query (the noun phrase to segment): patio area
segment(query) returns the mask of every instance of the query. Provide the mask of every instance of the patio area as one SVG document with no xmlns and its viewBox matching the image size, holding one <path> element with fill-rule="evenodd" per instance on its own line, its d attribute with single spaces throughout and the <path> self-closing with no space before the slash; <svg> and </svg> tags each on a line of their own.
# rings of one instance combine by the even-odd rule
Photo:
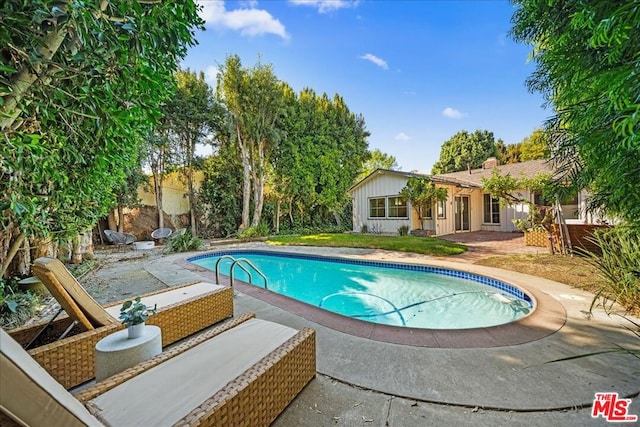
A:
<svg viewBox="0 0 640 427">
<path fill-rule="evenodd" d="M 474 258 L 506 252 L 545 253 L 545 248 L 526 248 L 520 240 L 523 235 L 493 233 L 494 241 L 475 232 L 451 236 L 466 240 L 470 248 L 467 254 L 442 260 L 426 256 L 373 250 L 285 247 L 277 250 L 421 263 L 460 266 L 519 281 L 557 301 L 566 311 L 566 322 L 556 333 L 517 345 L 483 348 L 429 348 L 383 342 L 340 332 L 236 289 L 235 313 L 255 312 L 259 318 L 270 320 L 295 328 L 310 327 L 317 331 L 318 375 L 275 422 L 275 426 L 316 425 L 412 426 L 417 425 L 498 425 L 511 424 L 580 426 L 605 424 L 604 420 L 590 417 L 595 392 L 617 392 L 622 397 L 633 398 L 629 414 L 640 414 L 640 379 L 637 374 L 640 363 L 634 356 L 610 353 L 556 363 L 547 363 L 556 359 L 587 353 L 618 345 L 638 349 L 638 338 L 623 328 L 623 320 L 598 312 L 589 320 L 585 315 L 591 301 L 591 295 L 568 286 L 531 276 L 471 265 Z M 110 254 L 102 267 L 79 280 L 99 299 L 115 298 L 112 283 L 126 282 L 130 293 L 137 293 L 138 284 L 157 289 L 195 280 L 212 280 L 214 275 L 183 262 L 190 254 L 162 255 L 156 250 Z M 241 245 L 225 245 L 224 248 L 265 248 L 261 242 Z"/>
</svg>

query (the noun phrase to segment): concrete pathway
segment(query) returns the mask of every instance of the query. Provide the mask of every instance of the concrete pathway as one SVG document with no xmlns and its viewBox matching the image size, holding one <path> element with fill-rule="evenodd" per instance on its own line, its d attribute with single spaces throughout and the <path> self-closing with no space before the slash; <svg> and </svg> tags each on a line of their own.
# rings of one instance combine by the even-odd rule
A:
<svg viewBox="0 0 640 427">
<path fill-rule="evenodd" d="M 630 355 L 610 353 L 562 362 L 548 363 L 552 360 L 595 351 L 617 345 L 640 349 L 638 338 L 624 329 L 620 320 L 598 312 L 590 320 L 585 317 L 592 295 L 564 285 L 535 277 L 483 267 L 466 265 L 476 271 L 525 283 L 553 297 L 563 305 L 567 314 L 566 323 L 559 331 L 545 338 L 519 345 L 505 347 L 456 349 L 416 347 L 379 342 L 339 332 L 237 291 L 235 302 L 236 313 L 255 312 L 259 317 L 295 327 L 309 326 L 317 331 L 318 377 L 310 384 L 275 422 L 275 426 L 317 426 L 346 425 L 381 426 L 463 425 L 486 426 L 504 425 L 577 426 L 608 424 L 603 418 L 591 419 L 591 407 L 595 392 L 615 392 L 633 398 L 628 413 L 640 415 L 640 360 Z M 195 280 L 211 280 L 213 275 L 185 267 L 184 259 L 190 254 L 178 254 L 146 259 L 135 263 L 147 274 L 168 286 Z M 310 253 L 386 259 L 407 262 L 406 254 L 364 250 L 290 247 L 278 249 Z M 103 276 L 113 279 L 119 269 L 129 268 L 120 280 L 131 274 L 131 263 L 120 262 L 106 265 L 85 279 L 92 282 Z M 413 256 L 411 262 L 448 264 L 432 257 Z M 226 247 L 265 247 L 255 244 Z"/>
</svg>

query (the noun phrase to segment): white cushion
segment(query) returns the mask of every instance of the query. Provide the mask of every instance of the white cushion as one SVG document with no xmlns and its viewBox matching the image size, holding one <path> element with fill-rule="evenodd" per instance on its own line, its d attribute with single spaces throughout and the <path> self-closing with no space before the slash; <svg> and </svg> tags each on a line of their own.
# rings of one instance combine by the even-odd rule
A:
<svg viewBox="0 0 640 427">
<path fill-rule="evenodd" d="M 258 319 L 251 319 L 141 374 L 90 401 L 91 410 L 98 418 L 111 425 L 172 425 L 178 421 L 257 362 L 296 334 L 297 330 L 279 324 Z"/>
<path fill-rule="evenodd" d="M 62 427 L 83 426 L 103 426 L 100 422 L 87 411 L 85 407 L 47 372 L 15 341 L 4 330 L 0 329 L 0 410 L 11 417 L 19 424 L 27 426 L 58 426 Z"/>
<path fill-rule="evenodd" d="M 223 288 L 223 286 L 205 282 L 201 282 L 192 285 L 179 287 L 175 289 L 171 289 L 157 294 L 141 298 L 142 303 L 151 308 L 156 304 L 158 309 L 198 296 Z M 105 308 L 110 315 L 117 319 L 119 318 L 121 305 L 114 306 Z"/>
</svg>

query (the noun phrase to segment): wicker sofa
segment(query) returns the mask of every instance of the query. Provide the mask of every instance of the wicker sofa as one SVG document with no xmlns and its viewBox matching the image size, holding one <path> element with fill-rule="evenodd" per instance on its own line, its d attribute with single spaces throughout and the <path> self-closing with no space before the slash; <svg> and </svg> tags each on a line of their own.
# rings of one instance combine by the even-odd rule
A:
<svg viewBox="0 0 640 427">
<path fill-rule="evenodd" d="M 0 425 L 99 426 L 153 425 L 158 426 L 171 425 L 268 426 L 316 375 L 315 331 L 308 328 L 297 330 L 272 322 L 256 319 L 254 314 L 246 314 L 225 322 L 178 345 L 163 353 L 72 395 L 43 370 L 19 345 L 0 329 L 0 370 L 4 373 L 0 379 Z"/>
<path fill-rule="evenodd" d="M 39 258 L 34 262 L 33 270 L 64 309 L 67 315 L 55 320 L 46 329 L 41 339 L 48 343 L 29 349 L 29 354 L 61 384 L 66 388 L 71 388 L 90 380 L 94 377 L 94 354 L 96 342 L 106 336 L 124 327 L 117 319 L 121 302 L 116 303 L 103 307 L 94 300 L 70 273 L 60 261 L 49 258 Z M 216 323 L 233 316 L 233 289 L 204 282 L 197 282 L 143 295 L 141 300 L 148 305 L 158 304 L 157 314 L 151 317 L 147 323 L 161 327 L 163 347 L 183 339 Z M 11 330 L 9 334 L 23 346 L 30 342 L 45 326 L 46 321 L 37 324 Z M 70 326 L 76 323 L 68 336 L 62 339 L 56 340 Z"/>
</svg>

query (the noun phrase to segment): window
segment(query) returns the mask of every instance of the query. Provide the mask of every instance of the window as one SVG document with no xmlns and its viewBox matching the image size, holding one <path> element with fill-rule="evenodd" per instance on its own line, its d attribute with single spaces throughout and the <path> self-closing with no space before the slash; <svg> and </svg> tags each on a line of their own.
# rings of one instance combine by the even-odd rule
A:
<svg viewBox="0 0 640 427">
<path fill-rule="evenodd" d="M 446 201 L 442 201 L 438 200 L 437 203 L 437 218 L 440 219 L 445 219 L 446 217 Z"/>
<path fill-rule="evenodd" d="M 433 208 L 432 204 L 427 205 L 424 212 L 424 219 L 432 219 L 433 217 Z"/>
<path fill-rule="evenodd" d="M 388 217 L 393 218 L 407 218 L 407 205 L 406 200 L 400 197 L 390 197 L 386 200 L 388 200 Z"/>
<path fill-rule="evenodd" d="M 554 202 L 553 203 L 553 199 L 545 199 L 542 194 L 538 193 L 534 193 L 534 204 L 538 206 L 553 206 Z"/>
<path fill-rule="evenodd" d="M 500 224 L 500 210 L 499 199 L 492 198 L 490 194 L 484 194 L 484 223 L 495 224 Z"/>
<path fill-rule="evenodd" d="M 383 218 L 386 216 L 385 207 L 385 198 L 373 198 L 369 200 L 370 209 L 369 213 L 369 217 L 374 218 Z"/>
</svg>

